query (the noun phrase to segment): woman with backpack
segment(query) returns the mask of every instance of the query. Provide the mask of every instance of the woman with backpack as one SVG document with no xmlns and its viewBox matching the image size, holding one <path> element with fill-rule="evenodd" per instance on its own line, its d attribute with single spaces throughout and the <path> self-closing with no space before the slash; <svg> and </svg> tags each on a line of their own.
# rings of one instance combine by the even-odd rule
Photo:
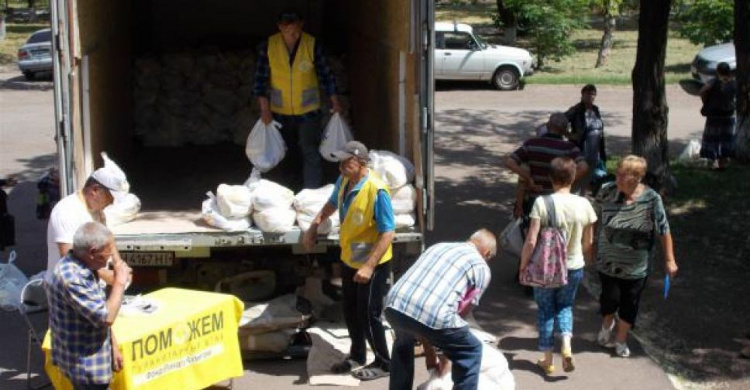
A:
<svg viewBox="0 0 750 390">
<path fill-rule="evenodd" d="M 557 253 L 564 258 L 563 272 L 567 272 L 567 283 L 561 286 L 552 288 L 534 287 L 534 298 L 538 306 L 537 318 L 539 335 L 539 350 L 545 354 L 536 364 L 547 374 L 554 373 L 553 354 L 555 324 L 558 333 L 562 336 L 562 346 L 561 350 L 563 371 L 569 372 L 575 369 L 572 353 L 571 342 L 573 327 L 573 305 L 577 289 L 583 277 L 584 254 L 592 255 L 593 225 L 597 218 L 592 206 L 586 198 L 570 193 L 576 174 L 576 163 L 569 157 L 559 157 L 552 160 L 549 175 L 554 191 L 551 195 L 537 197 L 530 214 L 531 222 L 522 253 L 519 273 L 522 284 L 528 284 L 529 270 L 536 268 L 531 263 L 533 254 L 536 262 L 537 255 L 535 249 L 542 251 L 549 248 L 542 248 L 548 243 L 539 241 L 540 231 L 549 226 L 557 227 L 562 239 L 561 248 L 555 248 Z M 549 210 L 555 211 L 550 216 Z"/>
<path fill-rule="evenodd" d="M 597 196 L 596 203 L 599 219 L 597 242 L 597 258 L 595 266 L 601 280 L 600 311 L 602 318 L 602 326 L 597 338 L 599 344 L 608 348 L 614 348 L 616 356 L 629 357 L 630 351 L 626 342 L 629 331 L 635 324 L 641 294 L 653 269 L 653 252 L 655 240 L 660 239 L 664 256 L 665 270 L 670 278 L 674 277 L 678 269 L 674 256 L 672 239 L 662 200 L 658 193 L 641 182 L 646 174 L 647 164 L 645 159 L 639 156 L 629 155 L 618 162 L 615 182 L 604 185 Z"/>
<path fill-rule="evenodd" d="M 700 156 L 712 160 L 712 169 L 720 171 L 725 169 L 733 152 L 733 148 L 735 125 L 735 108 L 736 82 L 732 77 L 729 65 L 725 62 L 720 62 L 717 67 L 717 77 L 704 85 L 699 93 L 704 103 L 700 113 L 706 117 L 706 121 L 701 145 Z"/>
</svg>

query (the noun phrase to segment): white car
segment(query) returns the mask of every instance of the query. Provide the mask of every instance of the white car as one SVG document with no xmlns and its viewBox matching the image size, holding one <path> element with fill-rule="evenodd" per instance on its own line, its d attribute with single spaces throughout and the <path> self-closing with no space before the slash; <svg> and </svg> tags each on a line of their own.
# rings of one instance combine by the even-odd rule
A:
<svg viewBox="0 0 750 390">
<path fill-rule="evenodd" d="M 17 57 L 17 64 L 20 70 L 28 80 L 34 80 L 37 73 L 48 73 L 53 71 L 53 65 L 51 53 L 52 35 L 50 29 L 42 29 L 32 34 L 24 45 L 18 50 Z"/>
<path fill-rule="evenodd" d="M 716 68 L 720 62 L 725 62 L 730 66 L 730 70 L 734 73 L 736 70 L 736 56 L 734 44 L 730 42 L 722 44 L 708 47 L 701 50 L 695 57 L 691 65 L 691 72 L 694 79 L 701 83 L 705 83 L 716 77 Z"/>
<path fill-rule="evenodd" d="M 488 44 L 473 34 L 472 27 L 466 24 L 439 22 L 435 24 L 435 80 L 481 80 L 488 81 L 500 90 L 510 90 L 517 89 L 522 78 L 533 74 L 533 62 L 531 54 L 526 50 L 512 47 Z"/>
</svg>

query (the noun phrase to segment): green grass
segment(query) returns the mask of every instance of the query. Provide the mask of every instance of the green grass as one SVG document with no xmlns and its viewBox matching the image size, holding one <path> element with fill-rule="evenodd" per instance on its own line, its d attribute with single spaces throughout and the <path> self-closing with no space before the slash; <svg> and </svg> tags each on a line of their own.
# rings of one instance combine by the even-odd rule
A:
<svg viewBox="0 0 750 390">
<path fill-rule="evenodd" d="M 618 85 L 631 85 L 631 73 L 635 63 L 637 47 L 637 20 L 630 20 L 613 33 L 614 43 L 606 67 L 594 68 L 597 58 L 599 46 L 603 31 L 593 28 L 582 29 L 574 32 L 571 37 L 577 49 L 577 53 L 558 62 L 548 61 L 543 69 L 536 69 L 534 75 L 526 79 L 527 84 L 584 84 L 588 83 Z M 493 26 L 490 15 L 497 10 L 494 2 L 487 3 L 454 5 L 437 5 L 436 10 L 436 21 L 456 21 L 473 25 L 476 33 L 490 42 L 500 43 L 500 31 Z M 665 82 L 673 84 L 685 79 L 691 79 L 690 65 L 695 55 L 701 48 L 678 36 L 675 32 L 670 32 L 665 63 Z M 522 39 L 517 42 L 516 46 L 528 48 L 529 43 Z"/>
<path fill-rule="evenodd" d="M 4 40 L 0 40 L 0 65 L 4 65 L 15 64 L 17 60 L 17 54 L 18 50 L 25 42 L 32 33 L 45 27 L 49 27 L 49 23 L 23 23 L 25 24 L 8 23 L 6 29 L 6 36 Z"/>
</svg>

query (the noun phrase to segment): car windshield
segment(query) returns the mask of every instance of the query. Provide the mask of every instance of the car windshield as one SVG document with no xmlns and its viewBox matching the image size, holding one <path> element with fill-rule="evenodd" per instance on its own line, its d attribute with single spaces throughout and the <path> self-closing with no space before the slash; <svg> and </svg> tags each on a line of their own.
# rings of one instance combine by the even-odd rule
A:
<svg viewBox="0 0 750 390">
<path fill-rule="evenodd" d="M 482 49 L 486 49 L 488 46 L 488 45 L 480 36 L 476 35 L 474 35 L 474 37 Z"/>
<path fill-rule="evenodd" d="M 38 43 L 51 42 L 51 31 L 42 31 L 44 32 L 39 32 L 34 34 L 28 39 L 27 43 L 30 44 Z"/>
</svg>

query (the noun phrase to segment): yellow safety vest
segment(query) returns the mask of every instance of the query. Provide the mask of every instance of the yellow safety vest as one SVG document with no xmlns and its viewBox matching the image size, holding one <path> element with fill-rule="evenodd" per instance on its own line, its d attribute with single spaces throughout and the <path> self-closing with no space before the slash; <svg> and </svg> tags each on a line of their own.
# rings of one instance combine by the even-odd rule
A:
<svg viewBox="0 0 750 390">
<path fill-rule="evenodd" d="M 390 195 L 389 187 L 371 170 L 368 178 L 352 201 L 341 224 L 340 229 L 341 260 L 347 265 L 358 270 L 364 264 L 380 236 L 374 216 L 374 209 L 378 191 L 382 189 Z M 343 178 L 337 197 L 339 206 L 343 205 L 348 179 Z M 392 245 L 390 245 L 378 263 L 382 264 L 392 259 Z"/>
<path fill-rule="evenodd" d="M 270 110 L 274 113 L 285 115 L 301 115 L 320 108 L 320 95 L 318 81 L 314 61 L 314 50 L 315 40 L 310 34 L 302 33 L 297 51 L 291 68 L 289 62 L 290 55 L 280 32 L 268 38 L 268 54 L 270 70 Z"/>
</svg>

